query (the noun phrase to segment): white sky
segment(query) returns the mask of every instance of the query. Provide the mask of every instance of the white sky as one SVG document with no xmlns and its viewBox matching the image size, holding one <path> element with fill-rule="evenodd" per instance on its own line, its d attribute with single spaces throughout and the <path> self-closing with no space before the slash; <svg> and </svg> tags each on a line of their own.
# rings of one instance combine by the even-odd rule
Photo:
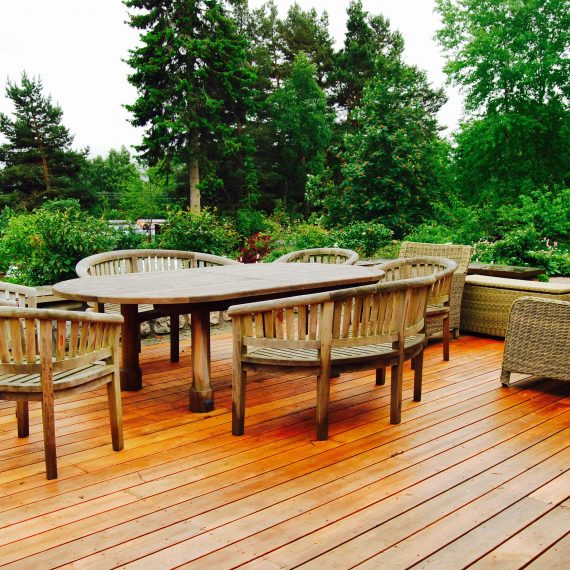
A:
<svg viewBox="0 0 570 570">
<path fill-rule="evenodd" d="M 129 114 L 121 105 L 135 101 L 136 92 L 126 79 L 131 69 L 123 61 L 137 41 L 139 35 L 126 24 L 127 11 L 120 0 L 0 0 L 0 111 L 11 115 L 11 102 L 5 98 L 6 79 L 19 82 L 22 71 L 42 78 L 45 93 L 62 107 L 64 124 L 75 136 L 74 148 L 90 147 L 91 155 L 106 154 L 110 148 L 130 147 L 140 141 L 141 132 L 128 124 Z M 430 81 L 436 86 L 444 85 L 445 77 L 441 70 L 443 63 L 440 50 L 433 37 L 438 25 L 438 18 L 433 12 L 434 0 L 363 0 L 364 7 L 369 13 L 385 15 L 404 36 L 406 46 L 405 59 L 427 71 Z M 329 15 L 331 33 L 340 48 L 344 40 L 347 0 L 297 0 L 303 9 L 315 7 L 319 13 L 326 9 Z M 453 129 L 457 126 L 461 113 L 462 97 L 455 91 L 447 88 L 450 101 L 440 113 L 441 123 Z M 282 17 L 293 0 L 276 0 Z M 264 0 L 250 0 L 250 7 L 260 6 Z"/>
</svg>

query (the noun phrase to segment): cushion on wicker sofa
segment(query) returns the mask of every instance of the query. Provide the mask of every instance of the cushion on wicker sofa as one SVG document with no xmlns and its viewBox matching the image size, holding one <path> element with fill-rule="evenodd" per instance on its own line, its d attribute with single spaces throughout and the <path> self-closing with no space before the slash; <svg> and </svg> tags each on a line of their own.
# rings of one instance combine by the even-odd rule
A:
<svg viewBox="0 0 570 570">
<path fill-rule="evenodd" d="M 511 307 L 514 301 L 521 297 L 530 295 L 534 297 L 556 299 L 570 302 L 570 284 L 562 283 L 547 283 L 478 275 L 468 275 L 466 281 L 461 312 L 461 328 L 465 331 L 504 337 Z"/>
</svg>

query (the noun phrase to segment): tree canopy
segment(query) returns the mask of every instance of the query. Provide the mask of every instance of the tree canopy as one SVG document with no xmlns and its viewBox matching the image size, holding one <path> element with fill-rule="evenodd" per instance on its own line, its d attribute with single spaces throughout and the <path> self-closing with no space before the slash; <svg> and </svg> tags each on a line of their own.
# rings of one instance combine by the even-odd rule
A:
<svg viewBox="0 0 570 570">
<path fill-rule="evenodd" d="M 3 167 L 0 171 L 0 201 L 6 204 L 17 205 L 32 208 L 41 204 L 43 200 L 59 197 L 75 197 L 74 183 L 83 163 L 86 152 L 76 152 L 72 150 L 73 137 L 62 123 L 63 111 L 57 104 L 53 103 L 50 95 L 44 95 L 42 79 L 30 77 L 23 71 L 20 83 L 7 81 L 6 95 L 12 101 L 14 108 L 14 119 L 0 112 L 0 132 L 8 141 L 0 146 L 0 163 Z"/>
</svg>

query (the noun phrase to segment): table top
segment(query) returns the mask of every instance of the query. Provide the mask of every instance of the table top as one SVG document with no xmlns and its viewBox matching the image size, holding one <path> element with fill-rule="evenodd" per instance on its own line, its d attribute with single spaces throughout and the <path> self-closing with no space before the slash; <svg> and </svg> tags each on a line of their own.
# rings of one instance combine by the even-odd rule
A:
<svg viewBox="0 0 570 570">
<path fill-rule="evenodd" d="M 78 278 L 58 283 L 53 286 L 53 291 L 63 298 L 89 302 L 129 304 L 198 304 L 232 300 L 250 297 L 309 292 L 331 287 L 375 283 L 383 273 L 378 268 L 336 264 L 303 263 L 269 263 L 265 264 L 244 264 L 170 271 L 137 273 L 119 275 Z"/>
</svg>

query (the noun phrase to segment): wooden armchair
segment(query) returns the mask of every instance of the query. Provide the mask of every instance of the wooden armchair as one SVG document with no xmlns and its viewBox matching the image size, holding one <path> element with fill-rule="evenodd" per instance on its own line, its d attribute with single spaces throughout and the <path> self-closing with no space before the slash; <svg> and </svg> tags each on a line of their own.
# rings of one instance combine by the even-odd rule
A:
<svg viewBox="0 0 570 570">
<path fill-rule="evenodd" d="M 8 301 L 10 306 L 13 302 L 16 306 L 34 308 L 37 306 L 37 292 L 36 288 L 13 284 L 8 282 L 0 281 L 0 301 Z"/>
<path fill-rule="evenodd" d="M 471 259 L 473 249 L 470 245 L 437 244 L 403 241 L 400 248 L 399 257 L 410 258 L 410 257 L 433 256 L 442 257 L 454 260 L 457 264 L 457 268 L 453 276 L 451 290 L 449 318 L 449 326 L 455 338 L 459 337 L 460 323 L 461 304 L 467 273 L 467 269 Z M 442 331 L 442 319 L 434 319 L 428 324 L 426 332 L 429 337 Z"/>
<path fill-rule="evenodd" d="M 235 264 L 239 262 L 224 257 L 197 252 L 155 249 L 140 249 L 138 250 L 119 250 L 92 255 L 79 261 L 76 267 L 77 276 L 84 277 L 114 275 L 133 273 L 177 270 Z M 171 344 L 170 357 L 171 362 L 179 362 L 179 313 L 173 313 L 164 308 L 156 308 L 152 305 L 138 305 L 139 322 L 142 322 L 164 316 L 170 316 L 170 340 Z M 97 308 L 101 312 L 114 313 L 119 312 L 119 306 L 114 304 L 106 304 Z"/>
<path fill-rule="evenodd" d="M 338 248 L 315 248 L 313 249 L 308 249 L 291 252 L 282 256 L 274 261 L 277 263 L 318 263 L 341 264 L 346 264 L 353 265 L 358 261 L 359 257 L 357 253 L 351 250 Z"/>
<path fill-rule="evenodd" d="M 54 402 L 56 398 L 106 385 L 110 412 L 113 449 L 119 452 L 123 447 L 119 370 L 118 363 L 120 326 L 123 320 L 121 316 L 58 310 L 0 307 L 0 399 L 16 401 L 19 405 L 17 419 L 19 437 L 29 436 L 28 401 L 41 401 L 47 479 L 57 478 Z"/>
<path fill-rule="evenodd" d="M 511 385 L 510 376 L 512 372 L 546 377 L 570 382 L 570 302 L 538 297 L 522 297 L 515 300 L 510 311 L 505 340 L 501 379 L 502 384 L 506 386 Z"/>
<path fill-rule="evenodd" d="M 451 259 L 438 257 L 425 256 L 413 258 L 401 258 L 384 263 L 379 266 L 384 272 L 384 276 L 380 281 L 388 281 L 433 275 L 436 280 L 430 293 L 426 315 L 426 330 L 430 330 L 430 324 L 434 322 L 442 322 L 443 336 L 443 360 L 449 361 L 450 323 L 450 306 L 453 277 L 457 267 L 457 263 Z"/>
<path fill-rule="evenodd" d="M 435 280 L 430 276 L 330 292 L 254 303 L 230 307 L 229 312 L 233 320 L 233 380 L 232 431 L 234 435 L 242 435 L 244 431 L 246 378 L 248 370 L 299 367 L 311 369 L 317 374 L 317 439 L 324 440 L 328 438 L 328 406 L 331 368 L 337 371 L 381 369 L 391 366 L 391 398 L 390 421 L 399 424 L 401 417 L 403 366 L 405 360 L 415 359 L 414 400 L 421 399 L 422 362 L 425 337 L 423 333 L 425 312 L 429 293 Z M 377 384 L 383 384 L 383 376 L 377 375 Z"/>
</svg>

